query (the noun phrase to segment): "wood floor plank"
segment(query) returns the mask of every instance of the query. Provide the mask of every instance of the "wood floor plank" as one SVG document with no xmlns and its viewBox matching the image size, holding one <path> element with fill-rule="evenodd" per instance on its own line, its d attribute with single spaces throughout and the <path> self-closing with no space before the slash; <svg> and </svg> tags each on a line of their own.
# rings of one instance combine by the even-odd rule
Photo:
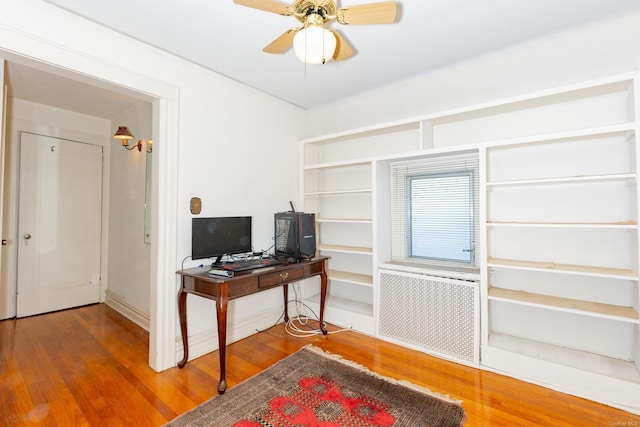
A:
<svg viewBox="0 0 640 427">
<path fill-rule="evenodd" d="M 73 396 L 69 391 L 64 381 L 50 356 L 56 354 L 56 350 L 49 345 L 55 341 L 48 339 L 44 339 L 40 334 L 30 334 L 28 338 L 29 346 L 26 350 L 29 356 L 21 356 L 20 365 L 24 364 L 29 369 L 21 369 L 29 386 L 29 393 L 35 406 L 34 410 L 30 414 L 30 419 L 42 425 L 88 425 L 83 412 L 78 406 Z M 32 366 L 28 360 L 35 357 L 39 362 L 36 367 Z"/>
<path fill-rule="evenodd" d="M 159 426 L 215 395 L 218 378 L 218 354 L 214 352 L 191 361 L 183 369 L 173 368 L 161 373 L 154 372 L 148 365 L 148 333 L 106 306 L 100 304 L 22 319 L 0 321 L 0 426 Z M 640 416 L 490 372 L 476 369 L 434 357 L 352 331 L 298 338 L 288 335 L 281 324 L 228 346 L 228 385 L 232 387 L 308 344 L 312 344 L 364 366 L 382 375 L 409 381 L 462 401 L 467 415 L 467 426 L 640 426 Z"/>
<path fill-rule="evenodd" d="M 30 396 L 26 382 L 18 364 L 14 346 L 8 349 L 3 348 L 0 352 L 0 425 L 18 425 L 16 423 L 34 410 L 33 403 Z M 1 336 L 8 328 L 0 329 Z M 0 327 L 2 327 L 2 322 L 0 322 Z"/>
</svg>

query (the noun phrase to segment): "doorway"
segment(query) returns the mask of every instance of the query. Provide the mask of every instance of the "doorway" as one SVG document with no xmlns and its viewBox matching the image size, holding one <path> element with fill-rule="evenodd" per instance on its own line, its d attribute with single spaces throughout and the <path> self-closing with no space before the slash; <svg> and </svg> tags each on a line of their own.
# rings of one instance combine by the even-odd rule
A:
<svg viewBox="0 0 640 427">
<path fill-rule="evenodd" d="M 77 60 L 82 63 L 83 72 L 77 71 L 74 55 L 69 58 L 70 62 L 61 68 L 7 52 L 1 52 L 12 64 L 27 67 L 38 75 L 32 80 L 33 75 L 19 77 L 26 83 L 37 81 L 40 89 L 45 79 L 65 79 L 74 83 L 74 92 L 59 85 L 52 85 L 58 93 L 63 92 L 62 102 L 74 98 L 69 93 L 80 93 L 86 96 L 101 90 L 104 96 L 95 96 L 88 102 L 81 103 L 82 107 L 103 106 L 124 95 L 150 104 L 152 109 L 149 138 L 154 140 L 152 186 L 152 239 L 149 250 L 151 259 L 148 280 L 150 286 L 149 335 L 149 364 L 155 370 L 160 371 L 175 366 L 176 356 L 175 340 L 177 311 L 173 291 L 175 287 L 176 243 L 176 216 L 178 129 L 178 89 L 174 86 L 105 63 L 101 61 L 89 61 L 83 56 Z M 34 133 L 49 134 L 52 128 L 46 124 L 29 122 L 24 129 Z M 113 131 L 99 126 L 102 140 L 96 143 L 105 146 L 111 144 Z M 62 138 L 75 139 L 76 134 L 96 135 L 94 126 L 73 131 L 74 135 L 63 134 Z M 3 200 L 14 217 L 18 198 L 5 194 Z M 16 252 L 8 262 L 3 262 L 3 267 L 8 265 L 15 270 L 17 263 L 17 251 L 12 251 L 10 241 L 3 254 Z M 6 295 L 15 295 L 15 288 L 7 293 L 0 282 L 0 300 L 8 303 Z M 17 154 L 9 152 L 4 165 L 11 164 L 17 165 Z M 5 133 L 12 138 L 20 127 L 9 124 Z M 52 107 L 49 113 L 54 114 L 60 107 L 74 112 L 73 108 L 46 103 Z M 15 275 L 6 280 L 6 268 L 2 270 L 4 282 L 15 283 Z M 113 75 L 112 81 L 107 82 L 98 76 Z M 109 158 L 109 150 L 105 150 L 105 158 Z M 17 232 L 13 232 L 11 238 L 17 237 Z M 106 251 L 103 247 L 103 264 Z"/>
</svg>

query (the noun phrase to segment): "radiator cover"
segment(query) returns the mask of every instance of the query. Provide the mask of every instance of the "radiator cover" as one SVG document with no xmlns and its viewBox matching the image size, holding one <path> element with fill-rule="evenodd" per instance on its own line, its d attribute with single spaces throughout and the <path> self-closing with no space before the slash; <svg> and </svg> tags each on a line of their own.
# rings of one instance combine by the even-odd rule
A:
<svg viewBox="0 0 640 427">
<path fill-rule="evenodd" d="M 475 282 L 449 278 L 380 269 L 378 273 L 378 336 L 432 353 L 477 364 L 479 363 L 479 283 Z"/>
</svg>

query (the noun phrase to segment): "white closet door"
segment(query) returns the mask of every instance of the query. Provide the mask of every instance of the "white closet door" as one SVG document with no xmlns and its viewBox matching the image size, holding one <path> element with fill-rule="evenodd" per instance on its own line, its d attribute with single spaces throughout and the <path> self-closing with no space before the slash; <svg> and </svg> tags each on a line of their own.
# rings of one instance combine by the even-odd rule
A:
<svg viewBox="0 0 640 427">
<path fill-rule="evenodd" d="M 22 317 L 99 302 L 100 288 L 102 173 L 102 147 L 40 135 L 22 133 L 20 137 L 20 178 L 18 244 L 18 281 L 17 316 Z"/>
</svg>

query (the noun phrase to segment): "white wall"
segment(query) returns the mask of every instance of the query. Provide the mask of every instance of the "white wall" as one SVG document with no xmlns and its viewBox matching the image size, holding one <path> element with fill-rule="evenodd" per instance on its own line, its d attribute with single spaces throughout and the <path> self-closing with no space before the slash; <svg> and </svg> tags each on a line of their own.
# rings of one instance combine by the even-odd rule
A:
<svg viewBox="0 0 640 427">
<path fill-rule="evenodd" d="M 158 199 L 154 230 L 158 237 L 152 245 L 152 253 L 157 252 L 158 261 L 151 261 L 151 289 L 150 364 L 158 370 L 175 365 L 175 337 L 179 335 L 175 313 L 178 284 L 175 272 L 190 253 L 190 226 L 189 199 L 196 195 L 203 199 L 203 215 L 247 214 L 254 217 L 254 245 L 261 249 L 271 245 L 274 212 L 285 209 L 297 193 L 297 142 L 307 122 L 307 112 L 228 79 L 37 0 L 6 1 L 0 16 L 0 51 L 12 61 L 32 60 L 77 73 L 78 77 L 106 85 L 116 85 L 160 101 L 154 104 L 154 160 L 158 166 L 158 175 L 154 177 Z M 271 317 L 262 314 L 279 310 L 281 296 L 276 290 L 231 305 L 229 319 L 233 328 L 242 319 L 257 319 L 261 321 L 242 330 L 248 333 L 271 322 Z M 201 352 L 209 351 L 216 347 L 214 302 L 190 297 L 188 301 L 190 334 L 201 338 Z M 238 338 L 242 334 L 231 331 L 231 339 Z M 186 267 L 199 263 L 186 261 Z"/>
<path fill-rule="evenodd" d="M 110 137 L 110 157 L 108 251 L 108 265 L 106 303 L 147 329 L 149 328 L 150 303 L 150 268 L 151 246 L 144 241 L 146 162 L 147 153 L 145 143 L 141 152 L 134 148 L 130 150 L 123 148 L 119 140 Z M 119 125 L 126 125 L 135 137 L 130 142 L 130 147 L 135 145 L 139 139 L 151 139 L 152 107 L 150 103 L 141 101 L 112 119 L 111 134 L 115 133 Z"/>
<path fill-rule="evenodd" d="M 332 104 L 317 108 L 312 111 L 316 135 L 321 135 L 371 125 L 410 118 L 509 97 L 640 69 L 640 11 L 551 35 L 497 52 L 450 66 Z"/>
</svg>

